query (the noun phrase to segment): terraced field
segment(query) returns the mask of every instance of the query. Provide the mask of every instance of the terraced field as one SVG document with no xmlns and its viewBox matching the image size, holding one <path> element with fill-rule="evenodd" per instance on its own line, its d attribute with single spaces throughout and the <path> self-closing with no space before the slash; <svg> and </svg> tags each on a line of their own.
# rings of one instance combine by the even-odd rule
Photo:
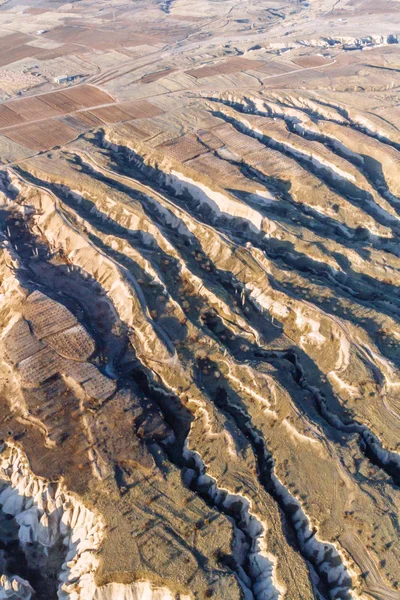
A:
<svg viewBox="0 0 400 600">
<path fill-rule="evenodd" d="M 376 8 L 368 3 L 290 5 L 258 7 L 202 7 L 206 14 L 193 21 L 179 0 L 169 1 L 136 9 L 144 39 L 149 11 L 160 11 L 158 62 L 144 65 L 142 55 L 98 74 L 87 83 L 0 104 L 1 127 L 0 216 L 0 598 L 15 600 L 371 600 L 400 600 L 400 324 L 400 184 L 399 173 L 400 139 L 396 109 L 397 80 L 388 86 L 388 72 L 396 64 L 397 38 L 388 33 L 392 2 L 382 7 L 382 32 L 350 39 L 351 23 Z M 59 17 L 45 39 L 89 45 L 104 53 L 112 43 L 135 47 L 122 25 L 131 13 L 112 19 L 121 26 L 107 39 L 101 36 L 99 9 L 93 7 L 93 25 Z M 174 46 L 167 19 L 191 24 L 189 36 Z M 322 35 L 333 23 L 344 32 L 335 38 Z M 271 46 L 256 48 L 267 30 Z M 233 49 L 232 30 L 239 36 Z"/>
</svg>

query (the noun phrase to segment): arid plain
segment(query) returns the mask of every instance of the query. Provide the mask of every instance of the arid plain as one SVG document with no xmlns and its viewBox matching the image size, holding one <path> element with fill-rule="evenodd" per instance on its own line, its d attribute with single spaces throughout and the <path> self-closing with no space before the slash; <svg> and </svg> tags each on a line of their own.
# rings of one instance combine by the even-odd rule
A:
<svg viewBox="0 0 400 600">
<path fill-rule="evenodd" d="M 2 0 L 0 10 L 0 600 L 400 600 L 400 0 L 218 0 L 56 1 Z"/>
</svg>

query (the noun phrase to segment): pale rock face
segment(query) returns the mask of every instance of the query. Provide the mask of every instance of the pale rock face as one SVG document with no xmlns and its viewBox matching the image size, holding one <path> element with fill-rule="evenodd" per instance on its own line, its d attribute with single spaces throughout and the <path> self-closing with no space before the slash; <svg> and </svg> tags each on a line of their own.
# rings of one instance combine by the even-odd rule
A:
<svg viewBox="0 0 400 600">
<path fill-rule="evenodd" d="M 165 588 L 157 589 L 152 588 L 148 582 L 137 582 L 137 583 L 129 585 L 114 583 L 99 588 L 94 592 L 93 600 L 164 600 L 174 600 L 175 596 L 170 591 Z"/>
<path fill-rule="evenodd" d="M 22 548 L 28 544 L 34 543 L 46 553 L 46 548 L 50 548 L 61 538 L 68 540 L 67 545 L 73 563 L 64 563 L 62 570 L 59 591 L 60 598 L 64 593 L 63 586 L 68 584 L 70 578 L 74 577 L 78 581 L 84 575 L 96 569 L 97 563 L 93 556 L 93 552 L 83 553 L 85 538 L 91 539 L 92 543 L 91 551 L 95 550 L 99 547 L 102 537 L 102 525 L 100 517 L 96 522 L 93 518 L 86 518 L 90 514 L 79 501 L 66 493 L 59 485 L 54 492 L 44 480 L 36 477 L 31 473 L 26 459 L 17 447 L 10 448 L 6 447 L 0 456 L 1 466 L 1 478 L 5 481 L 9 480 L 10 484 L 1 491 L 0 502 L 4 513 L 14 516 L 19 527 L 18 534 Z M 69 506 L 73 506 L 72 518 L 68 527 L 60 528 L 65 513 L 70 514 Z"/>
<path fill-rule="evenodd" d="M 0 600 L 30 600 L 33 596 L 34 592 L 29 583 L 21 578 L 17 576 L 8 577 L 5 575 L 0 576 Z"/>
<path fill-rule="evenodd" d="M 35 544 L 45 553 L 62 538 L 66 549 L 65 561 L 61 567 L 57 597 L 61 600 L 174 600 L 177 596 L 166 588 L 156 588 L 146 581 L 139 581 L 128 585 L 113 583 L 97 588 L 95 581 L 95 573 L 98 567 L 98 560 L 95 553 L 100 547 L 104 534 L 104 526 L 101 516 L 91 512 L 75 497 L 69 494 L 59 483 L 54 490 L 54 484 L 50 484 L 32 473 L 26 458 L 18 447 L 4 446 L 0 455 L 0 479 L 4 484 L 0 497 L 1 510 L 8 515 L 13 516 L 19 527 L 18 532 L 19 541 L 23 549 L 29 544 Z M 29 583 L 19 577 L 2 575 L 0 579 L 0 600 L 32 600 L 34 591 Z M 180 599 L 191 597 L 179 595 Z"/>
</svg>

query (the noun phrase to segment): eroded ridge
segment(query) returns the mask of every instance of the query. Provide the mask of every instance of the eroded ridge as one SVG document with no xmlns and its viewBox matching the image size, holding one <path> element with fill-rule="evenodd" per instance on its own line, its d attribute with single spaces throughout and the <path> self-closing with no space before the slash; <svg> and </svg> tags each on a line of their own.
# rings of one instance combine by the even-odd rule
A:
<svg viewBox="0 0 400 600">
<path fill-rule="evenodd" d="M 155 588 L 148 582 L 142 581 L 127 585 L 113 583 L 100 587 L 95 584 L 95 573 L 98 567 L 98 559 L 96 554 L 100 547 L 105 534 L 105 526 L 101 515 L 86 508 L 78 498 L 68 493 L 62 483 L 50 482 L 33 474 L 26 457 L 21 449 L 16 445 L 2 444 L 0 456 L 0 470 L 1 488 L 0 497 L 1 511 L 14 521 L 18 532 L 19 545 L 31 570 L 46 568 L 46 562 L 54 558 L 57 551 L 62 554 L 64 560 L 58 574 L 57 598 L 76 600 L 108 600 L 120 598 L 129 599 L 146 597 L 155 600 L 188 600 L 191 596 L 175 595 L 166 588 Z M 35 597 L 35 593 L 29 582 L 16 575 L 2 575 L 0 582 L 0 597 L 15 600 L 30 600 Z"/>
<path fill-rule="evenodd" d="M 399 409 L 399 234 L 398 142 L 393 128 L 378 127 L 364 114 L 319 95 L 264 90 L 260 93 L 206 92 L 190 99 L 199 108 L 151 122 L 104 127 L 49 155 L 41 155 L 9 168 L 2 180 L 4 200 L 2 254 L 4 278 L 1 314 L 7 323 L 2 333 L 4 388 L 11 412 L 2 435 L 30 448 L 39 440 L 52 460 L 51 469 L 63 474 L 62 456 L 70 452 L 64 473 L 69 485 L 101 515 L 104 535 L 94 553 L 93 599 L 155 593 L 173 597 L 269 600 L 398 598 Z M 113 550 L 119 538 L 123 539 L 123 561 Z M 10 585 L 22 573 L 10 572 L 4 585 Z M 171 139 L 173 123 L 180 131 Z"/>
<path fill-rule="evenodd" d="M 12 517 L 17 527 L 19 544 L 27 562 L 33 568 L 45 568 L 47 560 L 55 559 L 56 552 L 61 553 L 64 559 L 58 574 L 57 598 L 93 598 L 95 586 L 93 577 L 99 562 L 94 554 L 99 549 L 104 533 L 104 525 L 100 515 L 96 515 L 85 507 L 77 498 L 67 493 L 62 484 L 49 482 L 34 475 L 23 452 L 16 446 L 3 444 L 1 455 L 1 475 L 2 489 L 0 493 L 1 512 Z M 17 581 L 23 589 L 30 590 L 29 599 L 34 592 L 29 583 L 11 577 L 11 581 Z M 2 586 L 7 590 L 7 582 Z M 25 598 L 22 592 L 18 597 Z"/>
</svg>

